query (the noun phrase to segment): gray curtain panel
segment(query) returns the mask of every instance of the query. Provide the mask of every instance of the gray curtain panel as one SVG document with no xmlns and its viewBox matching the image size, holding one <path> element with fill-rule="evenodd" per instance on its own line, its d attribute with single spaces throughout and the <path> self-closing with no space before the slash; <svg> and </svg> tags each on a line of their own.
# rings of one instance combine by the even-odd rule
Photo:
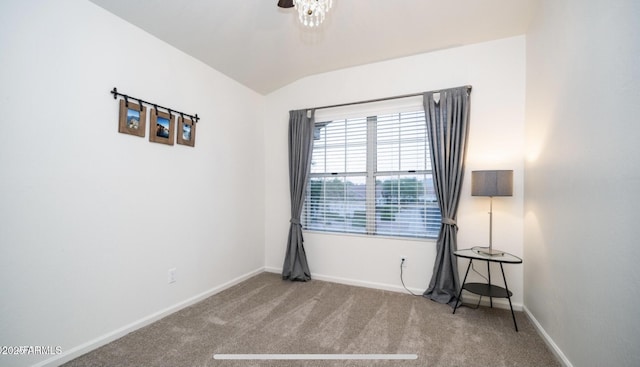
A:
<svg viewBox="0 0 640 367">
<path fill-rule="evenodd" d="M 457 231 L 456 216 L 463 179 L 465 158 L 469 124 L 469 98 L 470 88 L 462 87 L 435 92 L 428 92 L 423 95 L 423 100 L 429 136 L 434 186 L 442 214 L 442 222 L 437 243 L 437 253 L 432 276 L 429 286 L 423 296 L 438 302 L 448 304 L 454 308 L 459 288 L 459 280 L 456 257 L 452 254 L 457 248 Z"/>
<path fill-rule="evenodd" d="M 303 236 L 300 218 L 304 202 L 305 192 L 308 181 L 311 163 L 314 131 L 314 110 L 310 111 L 312 117 L 307 117 L 308 110 L 290 111 L 288 148 L 289 146 L 289 170 L 290 182 L 291 216 L 287 247 L 283 267 L 282 278 L 294 281 L 307 281 L 311 279 L 311 275 L 308 265 L 303 243 Z"/>
</svg>

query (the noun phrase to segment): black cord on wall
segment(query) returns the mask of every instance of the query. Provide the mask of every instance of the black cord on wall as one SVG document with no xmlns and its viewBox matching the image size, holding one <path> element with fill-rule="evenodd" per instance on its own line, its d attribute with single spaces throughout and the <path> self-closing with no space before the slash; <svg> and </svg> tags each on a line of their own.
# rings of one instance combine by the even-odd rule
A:
<svg viewBox="0 0 640 367">
<path fill-rule="evenodd" d="M 408 289 L 405 284 L 403 280 L 403 265 L 405 261 L 404 257 L 401 261 L 400 268 L 400 279 L 403 286 L 411 295 L 416 296 L 420 296 L 422 295 L 415 294 Z"/>
</svg>

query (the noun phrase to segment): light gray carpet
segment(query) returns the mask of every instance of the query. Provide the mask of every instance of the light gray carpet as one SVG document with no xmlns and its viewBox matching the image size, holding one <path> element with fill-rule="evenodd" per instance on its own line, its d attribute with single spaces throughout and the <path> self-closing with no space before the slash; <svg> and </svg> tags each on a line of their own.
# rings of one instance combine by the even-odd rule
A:
<svg viewBox="0 0 640 367">
<path fill-rule="evenodd" d="M 69 362 L 64 366 L 168 366 L 181 367 L 214 366 L 228 367 L 235 366 L 442 366 L 560 366 L 522 311 L 515 313 L 520 332 L 515 332 L 509 310 L 485 308 L 473 309 L 462 307 L 453 316 L 451 307 L 406 294 L 343 285 L 314 280 L 306 283 L 283 281 L 278 274 L 263 273 Z M 214 360 L 213 354 L 418 354 L 418 360 L 390 361 L 352 360 L 330 361 L 246 361 Z"/>
</svg>

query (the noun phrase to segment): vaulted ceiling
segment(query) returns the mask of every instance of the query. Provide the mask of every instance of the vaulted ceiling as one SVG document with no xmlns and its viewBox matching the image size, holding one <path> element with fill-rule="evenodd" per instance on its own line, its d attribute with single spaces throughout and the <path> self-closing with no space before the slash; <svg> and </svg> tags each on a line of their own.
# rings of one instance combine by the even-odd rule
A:
<svg viewBox="0 0 640 367">
<path fill-rule="evenodd" d="M 278 9 L 276 0 L 89 0 L 201 61 L 261 94 L 267 94 L 300 78 L 323 72 L 437 50 L 524 34 L 538 4 L 537 0 L 333 0 L 333 7 L 321 27 L 309 29 L 299 24 L 295 9 Z"/>
</svg>

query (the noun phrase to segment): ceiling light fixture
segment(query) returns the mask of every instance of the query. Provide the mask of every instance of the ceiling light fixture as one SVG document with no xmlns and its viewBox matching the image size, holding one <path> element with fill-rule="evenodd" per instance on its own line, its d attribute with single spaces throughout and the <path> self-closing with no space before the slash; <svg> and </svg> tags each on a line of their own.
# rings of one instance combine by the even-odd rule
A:
<svg viewBox="0 0 640 367">
<path fill-rule="evenodd" d="M 298 12 L 300 22 L 307 27 L 312 27 L 319 26 L 324 20 L 332 5 L 333 0 L 279 0 L 278 5 L 279 7 L 286 8 L 295 7 Z"/>
</svg>

